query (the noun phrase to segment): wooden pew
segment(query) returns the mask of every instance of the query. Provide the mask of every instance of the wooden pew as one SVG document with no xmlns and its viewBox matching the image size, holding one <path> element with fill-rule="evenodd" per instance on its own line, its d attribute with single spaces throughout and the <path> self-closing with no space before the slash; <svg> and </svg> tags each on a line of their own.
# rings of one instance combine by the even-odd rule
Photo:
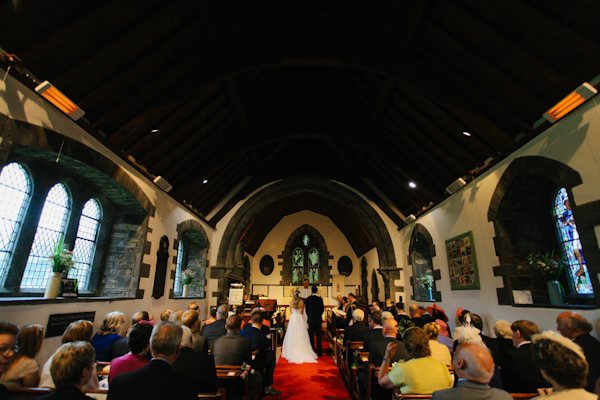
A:
<svg viewBox="0 0 600 400">
<path fill-rule="evenodd" d="M 225 385 L 227 381 L 232 381 L 229 383 L 233 384 L 237 381 L 242 381 L 244 390 L 244 400 L 252 400 L 250 394 L 250 390 L 248 380 L 243 380 L 241 377 L 241 373 L 242 373 L 240 365 L 216 365 L 215 367 L 220 387 L 226 390 Z M 262 396 L 256 396 L 260 398 Z"/>
<path fill-rule="evenodd" d="M 50 393 L 55 389 L 49 388 L 40 388 L 18 387 L 8 387 L 9 400 L 13 400 L 21 399 L 25 400 Z M 224 389 L 220 388 L 216 393 L 199 393 L 198 398 L 202 400 L 225 400 L 225 393 Z M 109 390 L 104 389 L 84 389 L 84 393 L 88 396 L 98 399 L 106 399 Z"/>
<path fill-rule="evenodd" d="M 344 373 L 343 375 L 345 383 L 349 393 L 352 393 L 354 385 L 356 380 L 357 372 L 356 368 L 352 368 L 352 364 L 354 364 L 354 352 L 358 350 L 360 352 L 363 348 L 363 341 L 346 341 L 346 347 L 347 355 L 346 359 L 343 363 L 344 367 Z"/>
</svg>

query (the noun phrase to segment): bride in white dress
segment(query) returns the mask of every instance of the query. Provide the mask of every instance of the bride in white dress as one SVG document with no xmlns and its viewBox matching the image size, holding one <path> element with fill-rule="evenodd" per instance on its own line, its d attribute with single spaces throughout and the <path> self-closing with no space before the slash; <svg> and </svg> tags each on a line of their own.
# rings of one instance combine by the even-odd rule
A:
<svg viewBox="0 0 600 400">
<path fill-rule="evenodd" d="M 317 355 L 313 350 L 309 340 L 307 318 L 304 312 L 304 302 L 299 296 L 299 292 L 296 290 L 290 303 L 291 310 L 291 314 L 282 346 L 282 357 L 291 363 L 301 364 L 302 363 L 317 363 Z"/>
</svg>

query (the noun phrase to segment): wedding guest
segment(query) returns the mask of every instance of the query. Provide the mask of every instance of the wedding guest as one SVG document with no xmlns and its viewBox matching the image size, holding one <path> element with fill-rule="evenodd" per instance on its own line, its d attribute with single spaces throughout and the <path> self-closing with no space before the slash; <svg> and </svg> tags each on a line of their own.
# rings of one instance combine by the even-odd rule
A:
<svg viewBox="0 0 600 400">
<path fill-rule="evenodd" d="M 179 355 L 172 365 L 173 371 L 185 376 L 193 382 L 196 392 L 201 393 L 213 393 L 217 391 L 219 382 L 216 373 L 214 357 L 206 352 L 198 352 L 193 349 L 193 338 L 192 331 L 184 325 L 180 351 Z"/>
<path fill-rule="evenodd" d="M 117 340 L 113 343 L 113 348 L 112 355 L 113 359 L 124 355 L 130 352 L 130 349 L 128 345 L 128 337 L 133 326 L 137 323 L 141 321 L 151 321 L 149 313 L 145 311 L 140 311 L 135 313 L 134 313 L 131 319 L 131 325 L 128 329 L 126 333 L 125 337 Z"/>
<path fill-rule="evenodd" d="M 452 387 L 453 381 L 446 365 L 439 361 L 429 358 L 431 351 L 429 345 L 429 337 L 423 329 L 417 327 L 405 330 L 403 343 L 407 352 L 411 359 L 404 363 L 397 363 L 390 372 L 389 368 L 390 360 L 394 355 L 399 343 L 389 343 L 386 349 L 385 356 L 382 362 L 378 378 L 379 385 L 385 388 L 392 389 L 399 386 L 401 393 L 422 394 L 430 394 L 437 390 L 446 389 Z"/>
<path fill-rule="evenodd" d="M 170 317 L 173 312 L 173 311 L 169 309 L 165 309 L 167 310 L 162 311 L 160 315 L 160 317 L 161 321 L 168 321 Z"/>
<path fill-rule="evenodd" d="M 79 320 L 71 323 L 64 332 L 61 340 L 63 344 L 78 341 L 84 341 L 89 342 L 92 336 L 93 330 L 93 326 L 92 322 L 85 320 Z M 47 361 L 42 368 L 42 371 L 38 387 L 43 387 L 54 388 L 55 386 L 51 373 L 51 367 L 54 353 Z M 93 373 L 88 382 L 84 384 L 83 389 L 99 389 L 99 383 L 97 374 Z"/>
<path fill-rule="evenodd" d="M 513 331 L 512 331 L 510 322 L 506 320 L 499 320 L 494 323 L 493 330 L 495 334 L 496 338 L 495 339 L 500 349 L 501 357 L 508 351 L 514 349 L 512 338 Z"/>
<path fill-rule="evenodd" d="M 221 304 L 217 309 L 216 317 L 216 321 L 210 324 L 206 324 L 201 331 L 201 335 L 207 339 L 209 349 L 213 340 L 225 335 L 227 331 L 225 326 L 228 315 L 228 311 L 229 307 L 228 304 Z"/>
<path fill-rule="evenodd" d="M 50 369 L 56 388 L 51 393 L 35 398 L 41 400 L 66 400 L 93 399 L 83 394 L 82 390 L 85 384 L 90 381 L 92 375 L 96 375 L 96 371 L 94 363 L 95 359 L 95 352 L 93 347 L 88 341 L 76 341 L 63 344 L 56 352 L 53 357 Z"/>
<path fill-rule="evenodd" d="M 169 321 L 174 322 L 180 325 L 182 325 L 182 320 L 183 310 L 174 310 L 169 317 Z"/>
<path fill-rule="evenodd" d="M 210 309 L 210 314 L 211 318 L 208 318 L 210 319 L 204 321 L 204 325 L 208 325 L 216 321 L 216 319 L 217 307 L 213 306 Z"/>
<path fill-rule="evenodd" d="M 196 312 L 200 313 L 200 307 L 198 302 L 196 300 L 188 305 L 188 310 L 198 311 Z"/>
<path fill-rule="evenodd" d="M 18 326 L 9 322 L 3 321 L 5 322 L 0 322 L 0 373 L 4 373 L 9 367 L 18 348 L 17 343 L 20 330 Z"/>
<path fill-rule="evenodd" d="M 596 400 L 597 396 L 584 389 L 587 383 L 588 365 L 582 348 L 569 339 L 552 331 L 544 331 L 543 334 L 532 335 L 533 349 L 533 362 L 540 369 L 544 379 L 552 384 L 553 393 L 538 397 L 534 399 L 553 400 Z"/>
<path fill-rule="evenodd" d="M 208 344 L 206 338 L 200 334 L 200 328 L 201 323 L 199 319 L 199 315 L 198 311 L 192 310 L 188 310 L 183 313 L 182 318 L 182 326 L 186 326 L 191 330 L 193 342 L 192 346 L 195 352 L 202 352 L 208 355 Z"/>
<path fill-rule="evenodd" d="M 113 358 L 112 351 L 113 345 L 115 341 L 121 338 L 119 333 L 124 322 L 124 314 L 118 311 L 114 311 L 107 314 L 104 319 L 102 324 L 99 330 L 90 341 L 96 352 L 96 357 L 97 361 L 109 361 Z"/>
<path fill-rule="evenodd" d="M 28 325 L 21 329 L 17 344 L 18 348 L 7 370 L 2 373 L 0 377 L 0 382 L 7 386 L 37 387 L 40 380 L 40 368 L 35 358 L 41 347 L 44 336 L 44 328 L 40 325 L 36 324 Z"/>
<path fill-rule="evenodd" d="M 416 326 L 410 317 L 406 314 L 405 310 L 405 306 L 403 302 L 399 302 L 395 304 L 396 314 L 395 318 L 398 323 L 398 330 L 397 339 L 402 341 L 402 336 L 404 332 L 408 329 Z"/>
<path fill-rule="evenodd" d="M 434 321 L 434 322 L 440 326 L 440 331 L 436 340 L 440 343 L 444 345 L 448 348 L 451 353 L 452 351 L 454 342 L 450 336 L 447 323 L 442 320 L 438 319 Z"/>
<path fill-rule="evenodd" d="M 128 346 L 131 350 L 130 353 L 123 355 L 112 360 L 110 364 L 109 375 L 109 384 L 111 383 L 114 377 L 126 372 L 134 371 L 143 367 L 151 360 L 145 356 L 150 347 L 150 339 L 153 327 L 153 325 L 148 321 L 141 321 L 133 326 L 128 338 Z"/>
<path fill-rule="evenodd" d="M 429 338 L 429 344 L 431 352 L 430 358 L 443 362 L 445 365 L 450 366 L 452 361 L 452 357 L 449 350 L 446 346 L 442 344 L 437 341 L 440 331 L 440 327 L 437 323 L 433 322 L 425 324 L 424 331 L 428 334 Z"/>
</svg>

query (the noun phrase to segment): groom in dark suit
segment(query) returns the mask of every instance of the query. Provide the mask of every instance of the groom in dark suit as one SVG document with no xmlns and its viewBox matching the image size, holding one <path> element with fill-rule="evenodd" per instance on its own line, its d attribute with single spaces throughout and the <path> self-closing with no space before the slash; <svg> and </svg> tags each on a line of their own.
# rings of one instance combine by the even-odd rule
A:
<svg viewBox="0 0 600 400">
<path fill-rule="evenodd" d="M 322 315 L 324 311 L 324 306 L 323 299 L 316 294 L 318 290 L 317 286 L 312 286 L 312 295 L 305 300 L 305 307 L 308 319 L 308 329 L 311 345 L 319 357 L 322 356 L 322 341 L 321 337 L 322 319 Z M 316 337 L 316 349 L 315 346 L 315 335 Z"/>
</svg>

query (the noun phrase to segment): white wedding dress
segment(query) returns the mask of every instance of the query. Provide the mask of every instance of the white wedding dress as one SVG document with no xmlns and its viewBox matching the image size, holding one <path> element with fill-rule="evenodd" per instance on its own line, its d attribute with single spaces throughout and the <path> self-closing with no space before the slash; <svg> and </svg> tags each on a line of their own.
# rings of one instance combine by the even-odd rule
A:
<svg viewBox="0 0 600 400">
<path fill-rule="evenodd" d="M 296 309 L 291 307 L 291 315 L 282 346 L 282 357 L 286 359 L 288 362 L 297 364 L 306 363 L 317 363 L 317 356 L 311 346 L 308 333 L 308 325 L 302 308 Z"/>
</svg>

